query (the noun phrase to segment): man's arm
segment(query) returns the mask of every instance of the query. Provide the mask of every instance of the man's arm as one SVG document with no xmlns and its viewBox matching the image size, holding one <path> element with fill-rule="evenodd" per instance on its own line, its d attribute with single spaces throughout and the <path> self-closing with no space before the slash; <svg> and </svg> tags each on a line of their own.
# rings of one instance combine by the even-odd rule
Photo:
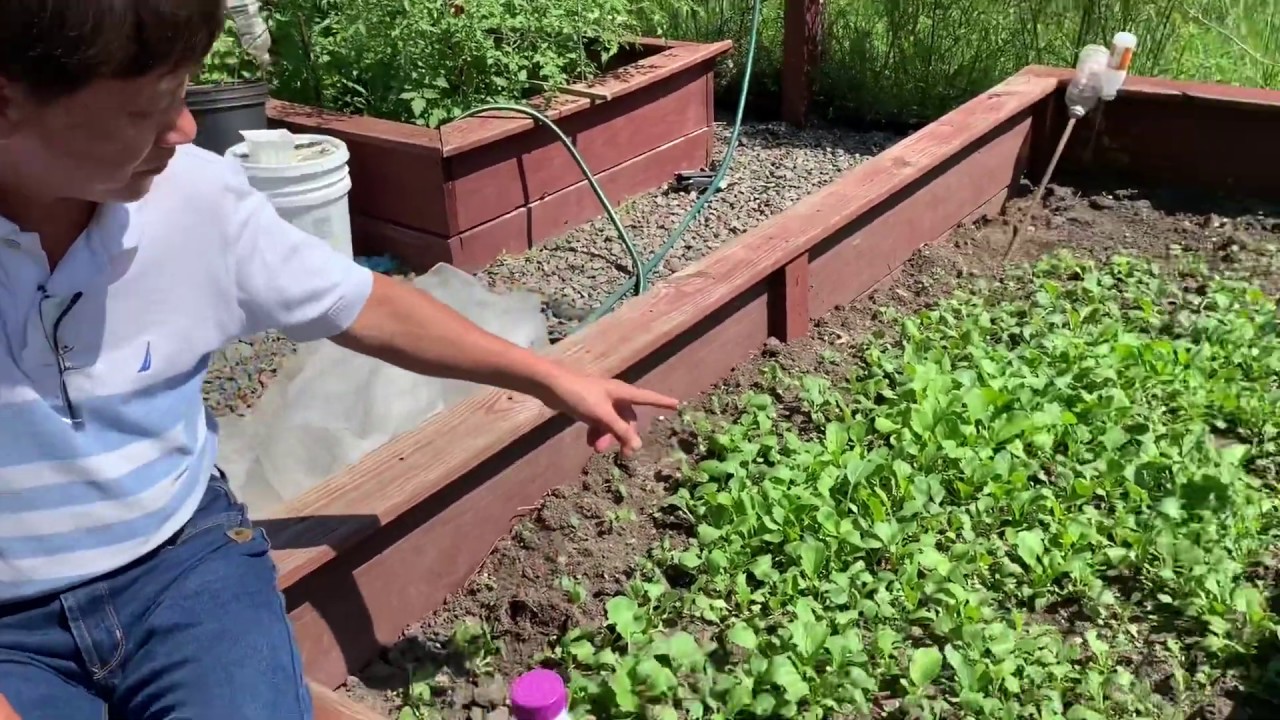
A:
<svg viewBox="0 0 1280 720">
<path fill-rule="evenodd" d="M 508 342 L 478 327 L 452 308 L 406 282 L 375 273 L 371 294 L 350 328 L 331 339 L 344 347 L 377 358 L 418 374 L 469 381 L 514 390 L 542 399 L 551 385 L 565 372 L 559 365 L 546 358 Z"/>
<path fill-rule="evenodd" d="M 275 328 L 297 342 L 332 338 L 344 347 L 425 375 L 472 381 L 528 394 L 588 425 L 593 446 L 601 452 L 616 439 L 626 455 L 640 448 L 633 405 L 676 408 L 677 400 L 612 379 L 586 376 L 489 333 L 409 283 L 372 272 L 283 220 L 265 197 L 250 186 L 242 171 L 229 163 L 226 189 L 230 203 L 228 237 L 232 239 L 229 260 L 237 305 L 242 316 L 238 335 L 249 335 Z"/>
<path fill-rule="evenodd" d="M 675 409 L 677 400 L 609 378 L 596 378 L 583 375 L 538 354 L 519 347 L 483 330 L 443 303 L 406 282 L 375 273 L 371 293 L 351 326 L 331 339 L 342 346 L 421 374 L 469 381 L 509 389 L 535 397 L 551 407 L 586 423 L 591 430 L 591 443 L 602 452 L 614 438 L 628 455 L 641 445 L 635 426 L 634 404 Z"/>
<path fill-rule="evenodd" d="M 21 720 L 20 716 L 16 712 L 7 701 L 4 696 L 0 693 L 0 720 Z"/>
</svg>

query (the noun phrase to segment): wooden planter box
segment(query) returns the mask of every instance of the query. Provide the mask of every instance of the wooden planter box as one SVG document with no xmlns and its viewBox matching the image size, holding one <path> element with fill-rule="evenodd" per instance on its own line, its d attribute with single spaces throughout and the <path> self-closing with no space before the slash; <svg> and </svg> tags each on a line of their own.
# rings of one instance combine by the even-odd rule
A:
<svg viewBox="0 0 1280 720">
<path fill-rule="evenodd" d="M 592 374 L 621 377 L 679 398 L 692 398 L 729 374 L 773 336 L 787 341 L 807 333 L 811 320 L 870 291 L 925 244 L 944 237 L 958 225 L 1000 210 L 1008 194 L 1025 175 L 1038 182 L 1065 122 L 1061 93 L 1070 71 L 1031 66 L 689 267 L 656 284 L 649 292 L 553 347 L 553 354 Z M 509 532 L 519 508 L 536 504 L 548 489 L 576 480 L 590 455 L 583 429 L 527 397 L 495 390 L 476 395 L 382 447 L 357 464 L 291 503 L 265 524 L 272 536 L 283 589 L 322 719 L 379 717 L 331 691 L 412 623 L 434 611 L 471 576 L 497 540 Z M 1079 125 L 1058 169 L 1280 199 L 1280 145 L 1273 138 L 1280 111 L 1280 92 L 1130 77 L 1119 98 L 1106 106 L 1095 142 L 1090 144 L 1094 115 Z"/>
<path fill-rule="evenodd" d="M 479 271 L 502 253 L 516 254 L 605 214 L 577 166 L 552 132 L 515 113 L 493 113 L 449 123 L 437 130 L 367 117 L 357 117 L 274 100 L 267 106 L 271 125 L 297 132 L 316 132 L 337 136 L 348 144 L 353 185 L 349 199 L 357 254 L 394 254 L 420 272 L 443 260 L 469 271 Z M 543 110 L 571 139 L 613 204 L 663 186 L 679 171 L 704 168 L 710 162 L 713 142 L 713 73 L 716 59 L 733 48 L 730 42 L 703 44 L 645 39 L 637 42 L 639 59 L 574 89 L 592 96 L 560 94 Z"/>
</svg>

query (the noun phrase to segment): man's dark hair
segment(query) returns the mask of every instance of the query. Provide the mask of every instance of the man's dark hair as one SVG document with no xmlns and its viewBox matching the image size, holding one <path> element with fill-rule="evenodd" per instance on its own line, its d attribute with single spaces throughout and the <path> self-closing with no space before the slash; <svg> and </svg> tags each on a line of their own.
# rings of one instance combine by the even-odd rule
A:
<svg viewBox="0 0 1280 720">
<path fill-rule="evenodd" d="M 0 77 L 19 84 L 39 100 L 51 101 L 78 91 L 99 79 L 128 79 L 199 64 L 224 28 L 224 0 L 0 0 Z"/>
</svg>

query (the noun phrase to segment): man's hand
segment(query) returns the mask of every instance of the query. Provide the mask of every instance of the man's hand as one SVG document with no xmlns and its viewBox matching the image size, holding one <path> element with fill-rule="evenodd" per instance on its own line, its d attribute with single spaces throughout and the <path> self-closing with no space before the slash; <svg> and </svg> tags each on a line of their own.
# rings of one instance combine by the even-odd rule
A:
<svg viewBox="0 0 1280 720">
<path fill-rule="evenodd" d="M 636 428 L 636 404 L 675 410 L 677 400 L 615 380 L 591 377 L 577 373 L 531 351 L 525 350 L 483 330 L 443 303 L 405 282 L 375 273 L 372 293 L 360 315 L 348 330 L 333 339 L 342 346 L 420 374 L 474 382 L 526 393 L 588 425 L 590 443 L 601 453 L 616 439 L 627 456 L 640 448 L 640 440 Z"/>
<path fill-rule="evenodd" d="M 586 424 L 589 428 L 588 441 L 597 452 L 605 452 L 616 440 L 624 456 L 631 456 L 641 448 L 641 441 L 636 427 L 637 417 L 635 406 L 642 405 L 673 410 L 679 406 L 677 400 L 658 393 L 633 386 L 618 380 L 575 375 L 568 375 L 548 387 L 548 397 L 540 399 L 551 408 L 569 415 Z"/>
<path fill-rule="evenodd" d="M 0 693 L 0 720 L 21 720 L 20 716 L 17 713 L 7 701 L 4 696 Z"/>
</svg>

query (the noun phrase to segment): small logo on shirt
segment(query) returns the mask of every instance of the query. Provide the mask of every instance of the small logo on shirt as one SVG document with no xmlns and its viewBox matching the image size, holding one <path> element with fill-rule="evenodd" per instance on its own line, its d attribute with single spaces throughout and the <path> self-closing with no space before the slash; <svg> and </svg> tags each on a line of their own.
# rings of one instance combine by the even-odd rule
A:
<svg viewBox="0 0 1280 720">
<path fill-rule="evenodd" d="M 150 341 L 148 341 L 146 347 L 145 354 L 141 364 L 137 372 L 139 374 L 144 373 L 150 370 L 152 365 L 152 357 Z"/>
</svg>

